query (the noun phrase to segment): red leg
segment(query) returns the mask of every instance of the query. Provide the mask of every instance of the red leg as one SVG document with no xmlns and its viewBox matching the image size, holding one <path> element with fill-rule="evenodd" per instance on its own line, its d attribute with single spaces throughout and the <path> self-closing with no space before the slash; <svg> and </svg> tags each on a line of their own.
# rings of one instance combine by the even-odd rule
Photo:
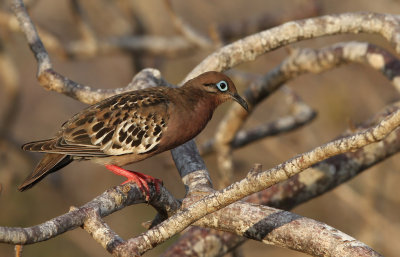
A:
<svg viewBox="0 0 400 257">
<path fill-rule="evenodd" d="M 154 183 L 156 188 L 156 192 L 159 193 L 160 187 L 159 189 L 159 184 L 162 184 L 162 181 L 151 176 L 143 174 L 138 172 L 126 170 L 118 166 L 114 165 L 105 165 L 105 167 L 117 175 L 123 176 L 127 178 L 128 179 L 121 184 L 123 184 L 130 183 L 128 182 L 133 182 L 137 184 L 139 188 L 146 196 L 146 199 L 148 202 L 149 198 L 150 189 L 149 191 L 148 181 Z"/>
</svg>

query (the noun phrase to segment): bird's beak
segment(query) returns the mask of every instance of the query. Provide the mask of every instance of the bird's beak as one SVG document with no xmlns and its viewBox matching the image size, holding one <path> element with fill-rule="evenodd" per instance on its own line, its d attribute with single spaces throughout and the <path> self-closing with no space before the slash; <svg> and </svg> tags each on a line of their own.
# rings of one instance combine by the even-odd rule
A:
<svg viewBox="0 0 400 257">
<path fill-rule="evenodd" d="M 235 100 L 237 102 L 248 112 L 249 110 L 247 102 L 246 102 L 239 94 L 235 93 L 231 95 L 233 100 Z"/>
</svg>

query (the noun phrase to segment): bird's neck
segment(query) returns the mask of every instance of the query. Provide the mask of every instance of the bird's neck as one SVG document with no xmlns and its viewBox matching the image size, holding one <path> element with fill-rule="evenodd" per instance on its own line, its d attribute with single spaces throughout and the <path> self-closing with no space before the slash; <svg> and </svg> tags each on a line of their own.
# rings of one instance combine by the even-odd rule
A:
<svg viewBox="0 0 400 257">
<path fill-rule="evenodd" d="M 187 108 L 191 111 L 187 112 L 194 118 L 194 122 L 197 122 L 199 127 L 204 127 L 212 117 L 214 111 L 220 103 L 219 98 L 215 95 L 206 92 L 202 90 L 190 89 L 186 93 L 184 98 L 186 103 Z"/>
<path fill-rule="evenodd" d="M 193 138 L 199 134 L 204 128 L 208 122 L 212 117 L 215 108 L 219 105 L 219 100 L 205 92 L 198 90 L 189 89 L 187 92 L 185 88 L 181 88 L 179 95 L 180 95 L 179 100 L 180 103 L 176 103 L 177 109 L 173 110 L 177 112 L 177 115 L 174 115 L 173 121 L 170 121 L 171 126 L 179 128 L 180 134 L 178 135 L 174 135 L 174 143 L 179 145 Z M 175 129 L 171 129 L 171 131 L 175 131 Z"/>
</svg>

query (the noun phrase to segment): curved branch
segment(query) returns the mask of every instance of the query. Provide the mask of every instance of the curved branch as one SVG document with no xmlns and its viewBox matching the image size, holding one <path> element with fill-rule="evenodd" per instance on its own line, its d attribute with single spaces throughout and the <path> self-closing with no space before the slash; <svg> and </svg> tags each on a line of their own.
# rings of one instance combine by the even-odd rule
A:
<svg viewBox="0 0 400 257">
<path fill-rule="evenodd" d="M 145 69 L 135 76 L 132 82 L 126 88 L 106 89 L 91 89 L 90 87 L 81 85 L 69 79 L 57 72 L 53 70 L 52 64 L 49 56 L 22 2 L 18 0 L 14 0 L 12 5 L 14 13 L 17 17 L 21 27 L 34 54 L 38 64 L 38 72 L 37 74 L 39 82 L 44 88 L 58 92 L 67 95 L 84 103 L 93 104 L 110 96 L 135 89 L 139 89 L 145 87 L 168 85 L 162 78 L 159 71 L 154 69 Z M 137 82 L 141 86 L 136 86 Z"/>
<path fill-rule="evenodd" d="M 239 145 L 236 143 L 239 139 L 239 133 L 245 133 L 239 130 L 250 115 L 257 104 L 270 95 L 278 88 L 290 80 L 308 72 L 318 73 L 352 62 L 365 64 L 383 73 L 393 84 L 398 91 L 400 91 L 400 63 L 399 59 L 388 51 L 375 45 L 363 42 L 347 42 L 336 44 L 318 49 L 297 49 L 279 65 L 262 77 L 251 83 L 244 93 L 244 95 L 250 107 L 250 112 L 246 112 L 234 104 L 219 124 L 214 139 L 214 144 L 216 147 L 220 168 L 225 173 L 231 173 L 232 165 L 231 150 Z M 265 132 L 265 136 L 270 135 Z"/>
<path fill-rule="evenodd" d="M 379 34 L 394 45 L 396 52 L 400 53 L 400 36 L 399 19 L 394 15 L 383 14 L 368 12 L 359 12 L 357 13 L 348 13 L 332 15 L 328 15 L 296 21 L 291 21 L 275 27 L 252 35 L 225 46 L 216 51 L 205 59 L 194 69 L 186 76 L 185 81 L 209 70 L 224 71 L 242 63 L 254 60 L 257 57 L 265 53 L 292 43 L 307 39 L 330 35 L 349 33 L 357 34 L 361 32 Z"/>
</svg>

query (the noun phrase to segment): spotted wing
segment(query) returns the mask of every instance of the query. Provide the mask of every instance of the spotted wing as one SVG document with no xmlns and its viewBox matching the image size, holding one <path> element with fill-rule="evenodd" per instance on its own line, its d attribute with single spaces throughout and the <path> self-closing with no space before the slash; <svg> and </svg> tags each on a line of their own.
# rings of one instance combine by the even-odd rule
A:
<svg viewBox="0 0 400 257">
<path fill-rule="evenodd" d="M 57 137 L 43 151 L 86 157 L 99 157 L 112 155 L 135 154 L 143 154 L 156 150 L 163 134 L 165 132 L 168 119 L 168 99 L 163 92 L 163 88 L 154 88 L 147 90 L 135 91 L 126 93 L 109 98 L 94 105 L 77 114 L 67 122 L 63 126 Z"/>
</svg>

